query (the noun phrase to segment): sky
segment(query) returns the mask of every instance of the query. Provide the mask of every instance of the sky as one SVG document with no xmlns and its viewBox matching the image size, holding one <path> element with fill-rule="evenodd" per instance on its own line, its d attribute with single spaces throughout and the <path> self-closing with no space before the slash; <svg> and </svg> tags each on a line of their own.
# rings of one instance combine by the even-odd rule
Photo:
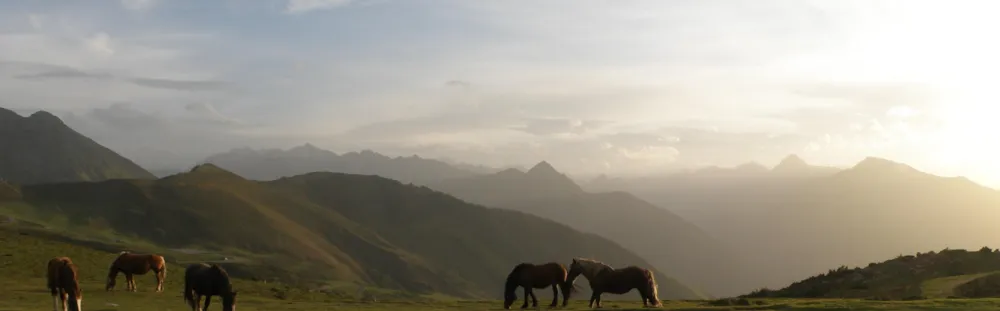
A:
<svg viewBox="0 0 1000 311">
<path fill-rule="evenodd" d="M 962 175 L 987 185 L 1000 186 L 1000 147 L 986 137 L 1000 132 L 995 117 L 998 95 L 990 89 L 1000 66 L 1000 48 L 992 37 L 1000 25 L 992 15 L 1000 3 L 988 1 L 752 1 L 690 0 L 667 1 L 529 0 L 142 0 L 42 1 L 0 1 L 0 106 L 26 114 L 42 109 L 53 113 L 79 132 L 151 169 L 187 168 L 209 155 L 237 148 L 287 148 L 308 143 L 338 152 L 370 149 L 392 156 L 412 154 L 494 166 L 528 166 L 543 159 L 571 174 L 646 175 L 705 165 L 733 166 L 754 160 L 768 166 L 793 153 L 814 164 L 849 166 L 868 156 L 890 158 L 939 175 Z"/>
</svg>

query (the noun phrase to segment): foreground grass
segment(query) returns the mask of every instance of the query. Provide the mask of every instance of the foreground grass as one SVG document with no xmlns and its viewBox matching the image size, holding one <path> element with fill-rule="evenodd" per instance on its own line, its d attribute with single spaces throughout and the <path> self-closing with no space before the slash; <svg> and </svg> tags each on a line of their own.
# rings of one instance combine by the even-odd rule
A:
<svg viewBox="0 0 1000 311">
<path fill-rule="evenodd" d="M 120 291 L 125 287 L 123 276 L 119 276 L 118 291 L 110 293 L 103 290 L 107 266 L 116 254 L 72 244 L 0 229 L 0 310 L 50 310 L 51 298 L 45 286 L 45 264 L 48 259 L 58 256 L 70 256 L 79 267 L 84 296 L 84 308 L 89 311 L 134 310 L 165 311 L 170 310 L 188 310 L 181 295 L 183 269 L 178 265 L 170 264 L 164 293 L 154 293 L 155 281 L 152 275 L 137 276 L 138 293 Z M 408 310 L 500 310 L 500 301 L 467 301 L 427 298 L 417 299 L 383 298 L 379 303 L 365 303 L 345 292 L 320 293 L 273 283 L 256 282 L 236 279 L 234 286 L 240 291 L 239 310 Z M 749 305 L 724 305 L 717 302 L 701 301 L 666 301 L 663 310 L 973 310 L 1000 310 L 1000 299 L 946 299 L 896 302 L 828 299 L 806 300 L 769 299 L 765 300 L 751 300 Z M 620 310 L 642 310 L 641 304 L 636 301 L 605 301 L 605 309 Z M 585 297 L 575 297 L 568 310 L 588 310 Z M 539 298 L 543 311 L 549 301 L 547 291 L 540 291 Z M 220 310 L 221 306 L 216 299 L 210 310 Z M 517 309 L 521 305 L 519 300 L 513 307 Z M 605 295 L 607 300 L 614 295 Z"/>
</svg>

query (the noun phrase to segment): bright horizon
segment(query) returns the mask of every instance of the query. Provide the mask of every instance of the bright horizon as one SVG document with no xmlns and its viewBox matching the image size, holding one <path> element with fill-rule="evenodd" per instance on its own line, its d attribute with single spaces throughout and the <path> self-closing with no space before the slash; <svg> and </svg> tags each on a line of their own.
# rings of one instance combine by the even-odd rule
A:
<svg viewBox="0 0 1000 311">
<path fill-rule="evenodd" d="M 572 175 L 638 175 L 706 165 L 733 166 L 753 160 L 770 167 L 789 154 L 797 154 L 811 164 L 847 167 L 868 156 L 888 158 L 940 176 L 961 175 L 988 186 L 1000 188 L 1000 149 L 983 134 L 1000 133 L 1000 124 L 990 119 L 1000 96 L 991 90 L 992 75 L 1000 71 L 1000 48 L 990 37 L 1000 24 L 992 18 L 1000 3 L 985 1 L 774 1 L 614 1 L 421 1 L 366 0 L 216 1 L 109 0 L 87 1 L 7 1 L 0 6 L 0 106 L 25 114 L 44 109 L 62 118 L 73 128 L 149 169 L 184 168 L 213 154 L 240 147 L 287 148 L 308 143 L 338 152 L 368 149 L 389 155 L 417 155 L 499 167 L 532 165 L 543 160 Z"/>
</svg>

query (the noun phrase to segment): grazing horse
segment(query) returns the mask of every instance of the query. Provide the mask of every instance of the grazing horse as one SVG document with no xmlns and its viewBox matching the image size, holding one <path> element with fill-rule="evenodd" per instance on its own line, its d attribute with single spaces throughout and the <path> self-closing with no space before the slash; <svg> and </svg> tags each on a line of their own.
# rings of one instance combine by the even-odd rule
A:
<svg viewBox="0 0 1000 311">
<path fill-rule="evenodd" d="M 637 289 L 641 296 L 644 306 L 661 306 L 658 296 L 656 283 L 651 271 L 642 267 L 630 266 L 619 269 L 615 269 L 608 265 L 598 261 L 584 258 L 574 258 L 568 273 L 567 283 L 572 284 L 581 273 L 588 281 L 592 289 L 592 294 L 589 306 L 593 307 L 596 300 L 597 308 L 601 307 L 601 293 L 623 294 L 627 293 L 633 289 Z"/>
<path fill-rule="evenodd" d="M 58 311 L 61 300 L 62 310 L 65 311 L 82 311 L 82 292 L 79 286 L 77 268 L 70 258 L 66 257 L 56 257 L 48 261 L 47 268 L 47 286 L 50 290 L 53 300 L 53 310 Z M 67 305 L 67 300 L 75 302 Z"/>
<path fill-rule="evenodd" d="M 187 266 L 185 273 L 184 284 L 184 298 L 193 311 L 198 311 L 207 310 L 210 303 L 211 295 L 220 296 L 222 300 L 222 307 L 223 311 L 231 311 L 235 310 L 235 300 L 237 292 L 233 291 L 229 276 L 223 268 L 215 264 L 198 263 Z M 204 309 L 201 308 L 201 296 L 205 296 Z"/>
<path fill-rule="evenodd" d="M 156 292 L 163 292 L 163 282 L 165 281 L 167 266 L 164 257 L 154 254 L 136 254 L 126 251 L 122 251 L 110 265 L 108 275 L 106 286 L 106 291 L 110 291 L 114 289 L 118 272 L 124 273 L 127 284 L 127 291 L 136 292 L 136 286 L 132 275 L 144 275 L 150 271 L 154 272 L 157 282 Z"/>
<path fill-rule="evenodd" d="M 567 276 L 567 270 L 562 264 L 551 262 L 546 264 L 538 265 L 527 263 L 522 263 L 515 266 L 506 279 L 504 294 L 504 309 L 510 309 L 510 307 L 517 298 L 516 291 L 517 287 L 524 287 L 525 300 L 521 308 L 527 308 L 529 295 L 532 300 L 532 306 L 537 308 L 538 302 L 536 297 L 532 289 L 543 289 L 552 285 L 553 295 L 553 299 L 549 307 L 556 307 L 558 303 L 558 289 L 562 286 L 563 294 L 563 306 L 566 306 L 571 291 L 570 284 L 566 282 Z"/>
</svg>

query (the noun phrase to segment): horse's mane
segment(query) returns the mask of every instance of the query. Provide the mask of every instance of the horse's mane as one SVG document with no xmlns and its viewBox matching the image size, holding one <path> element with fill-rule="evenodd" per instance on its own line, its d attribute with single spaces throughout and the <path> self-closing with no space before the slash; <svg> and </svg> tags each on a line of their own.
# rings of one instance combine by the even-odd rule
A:
<svg viewBox="0 0 1000 311">
<path fill-rule="evenodd" d="M 603 268 L 608 269 L 614 270 L 614 268 L 607 264 L 600 261 L 594 259 L 578 257 L 579 258 L 574 258 L 575 261 L 589 264 L 602 266 Z"/>
</svg>

